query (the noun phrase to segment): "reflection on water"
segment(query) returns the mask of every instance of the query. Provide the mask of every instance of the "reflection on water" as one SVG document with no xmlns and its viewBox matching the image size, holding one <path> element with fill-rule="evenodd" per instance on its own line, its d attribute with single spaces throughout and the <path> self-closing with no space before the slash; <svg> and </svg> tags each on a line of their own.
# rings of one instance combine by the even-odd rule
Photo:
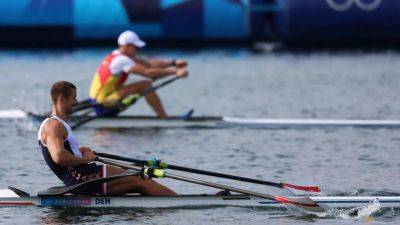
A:
<svg viewBox="0 0 400 225">
<path fill-rule="evenodd" d="M 267 220 L 283 223 L 284 224 L 294 222 L 318 222 L 325 221 L 330 225 L 334 220 L 340 224 L 339 220 L 356 221 L 354 220 L 363 221 L 366 223 L 395 221 L 395 217 L 399 215 L 399 209 L 382 209 L 373 203 L 370 205 L 353 209 L 344 209 L 332 210 L 327 213 L 319 214 L 308 213 L 292 207 L 285 209 L 281 209 L 261 207 L 205 207 L 166 209 L 116 209 L 52 208 L 42 209 L 40 215 L 37 216 L 37 223 L 49 225 L 62 224 L 104 224 L 111 223 L 115 224 L 136 223 L 144 224 L 160 222 L 163 224 L 186 224 L 185 215 L 191 218 L 198 218 L 202 220 L 194 224 L 201 224 L 200 222 L 211 224 L 216 224 L 217 219 L 224 223 L 230 222 L 230 224 L 240 224 L 247 219 L 251 219 L 252 222 Z"/>
<path fill-rule="evenodd" d="M 153 209 L 149 210 L 149 209 L 144 210 L 136 209 L 89 209 L 79 208 L 50 208 L 45 210 L 45 211 L 39 218 L 40 223 L 45 224 L 63 224 L 94 223 L 98 222 L 103 223 L 111 223 L 119 221 L 128 221 L 132 222 L 144 220 L 153 217 L 160 216 L 165 213 L 166 210 Z"/>
</svg>

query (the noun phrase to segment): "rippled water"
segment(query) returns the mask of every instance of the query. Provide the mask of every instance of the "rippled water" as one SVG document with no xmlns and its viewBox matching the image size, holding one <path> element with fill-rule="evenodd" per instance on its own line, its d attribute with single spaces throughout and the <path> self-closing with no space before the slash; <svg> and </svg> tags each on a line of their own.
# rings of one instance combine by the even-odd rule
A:
<svg viewBox="0 0 400 225">
<path fill-rule="evenodd" d="M 148 50 L 147 55 L 165 57 L 181 57 L 189 59 L 191 76 L 159 91 L 169 114 L 180 114 L 193 107 L 196 115 L 221 115 L 272 118 L 325 118 L 400 119 L 400 105 L 398 101 L 400 82 L 400 53 L 394 51 L 290 52 L 272 52 L 257 54 L 241 48 L 194 51 Z M 318 184 L 327 195 L 364 195 L 396 193 L 400 194 L 400 158 L 398 154 L 400 143 L 400 129 L 343 127 L 339 128 L 273 129 L 255 129 L 235 127 L 227 129 L 82 129 L 75 131 L 81 145 L 89 146 L 96 150 L 141 158 L 156 156 L 174 164 L 271 180 L 302 184 Z M 89 210 L 22 207 L 20 208 L 0 208 L 0 223 L 19 224 L 29 221 L 38 224 L 112 223 L 119 224 L 253 224 L 268 223 L 291 224 L 312 222 L 318 224 L 350 224 L 359 223 L 396 224 L 400 221 L 399 211 L 388 210 L 367 211 L 366 216 L 355 217 L 343 212 L 335 212 L 331 215 L 318 217 L 290 209 L 289 211 L 234 207 L 194 209 L 132 210 Z M 49 108 L 49 88 L 53 82 L 61 79 L 71 81 L 78 85 L 78 98 L 86 98 L 93 72 L 102 58 L 110 49 L 80 49 L 68 51 L 0 51 L 0 73 L 3 78 L 0 82 L 1 109 L 22 108 L 37 112 L 46 112 Z M 60 183 L 45 165 L 36 143 L 36 130 L 25 123 L 0 122 L 0 188 L 12 185 L 33 193 Z M 216 193 L 215 189 L 169 180 L 160 181 L 181 193 Z M 209 180 L 267 193 L 282 193 L 277 190 L 249 184 L 211 178 Z M 154 114 L 143 100 L 124 114 Z"/>
</svg>

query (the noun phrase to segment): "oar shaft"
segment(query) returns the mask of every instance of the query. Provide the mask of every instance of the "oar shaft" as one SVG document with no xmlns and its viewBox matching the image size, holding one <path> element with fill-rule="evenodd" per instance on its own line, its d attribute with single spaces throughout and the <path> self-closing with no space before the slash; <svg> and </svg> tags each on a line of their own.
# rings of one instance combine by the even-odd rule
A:
<svg viewBox="0 0 400 225">
<path fill-rule="evenodd" d="M 176 80 L 182 78 L 180 77 L 176 76 L 159 84 L 153 87 L 148 89 L 141 93 L 142 96 L 147 95 L 147 94 L 155 91 L 160 88 L 165 86 L 175 81 Z"/>
<path fill-rule="evenodd" d="M 280 188 L 283 188 L 283 185 L 281 183 L 277 183 L 268 181 L 261 180 L 250 178 L 221 173 L 203 170 L 191 168 L 184 167 L 170 164 L 168 164 L 168 168 L 171 169 L 187 172 L 196 173 L 198 174 L 212 176 L 222 178 L 235 180 L 252 183 L 265 185 L 272 186 Z"/>
<path fill-rule="evenodd" d="M 164 173 L 164 177 L 187 182 L 215 188 L 227 190 L 247 195 L 254 196 L 274 201 L 285 204 L 289 204 L 312 212 L 323 212 L 326 211 L 309 197 L 287 198 L 282 196 L 275 196 L 261 193 L 247 190 L 233 187 L 219 184 L 197 179 L 185 177 L 184 176 L 167 173 Z M 142 167 L 137 166 L 133 165 L 129 165 L 111 160 L 103 159 L 98 158 L 97 161 L 112 165 L 121 167 L 127 169 L 135 170 L 137 171 L 141 171 Z"/>
<path fill-rule="evenodd" d="M 276 201 L 275 196 L 260 193 L 242 189 L 224 185 L 214 183 L 202 180 L 191 178 L 186 177 L 179 175 L 169 173 L 165 173 L 165 177 L 183 181 L 192 183 L 206 186 L 224 190 L 227 190 L 243 194 L 259 197 L 271 200 Z"/>
<path fill-rule="evenodd" d="M 227 174 L 197 169 L 168 164 L 168 168 L 181 171 L 194 173 L 211 176 L 222 178 L 229 179 L 251 183 L 264 185 L 271 186 L 279 188 L 291 188 L 305 191 L 316 192 L 320 192 L 320 191 L 319 187 L 313 186 L 302 186 L 283 183 L 277 183 L 275 182 L 256 179 Z"/>
<path fill-rule="evenodd" d="M 201 185 L 215 188 L 220 189 L 227 190 L 243 194 L 259 197 L 275 201 L 277 201 L 275 197 L 275 196 L 260 193 L 242 189 L 228 186 L 215 183 L 197 179 L 187 177 L 179 175 L 168 173 L 164 173 L 164 177 L 183 181 L 187 182 Z M 134 170 L 139 171 L 143 168 L 142 167 L 133 165 L 130 165 L 105 159 L 100 158 L 96 161 L 99 161 L 107 164 L 121 167 L 126 169 L 130 169 Z"/>
<path fill-rule="evenodd" d="M 48 190 L 44 191 L 38 193 L 39 196 L 55 196 L 69 193 L 80 192 L 78 191 L 87 192 L 86 189 L 88 185 L 101 184 L 108 182 L 124 177 L 132 176 L 136 176 L 141 174 L 137 172 L 127 171 L 122 173 L 107 177 L 93 179 L 70 186 L 62 187 L 55 187 Z"/>
<path fill-rule="evenodd" d="M 172 169 L 180 171 L 188 172 L 217 177 L 247 182 L 266 185 L 270 186 L 274 186 L 279 188 L 283 188 L 283 185 L 281 183 L 277 183 L 266 181 L 249 178 L 238 176 L 208 171 L 185 167 L 169 164 L 168 165 L 167 169 Z M 97 153 L 96 151 L 96 155 L 107 158 L 124 161 L 135 163 L 143 165 L 147 165 L 147 161 L 143 160 L 139 160 L 137 159 L 120 156 L 115 155 L 106 153 Z"/>
<path fill-rule="evenodd" d="M 181 77 L 175 77 L 161 83 L 146 90 L 138 95 L 138 97 L 134 98 L 131 102 L 131 103 L 127 105 L 123 105 L 124 110 L 125 109 L 133 104 L 140 98 L 150 93 L 155 91 L 160 88 L 165 86 L 180 78 Z M 78 122 L 72 126 L 70 127 L 73 129 L 75 129 L 81 126 L 82 125 L 87 123 L 106 114 L 114 111 L 116 107 L 110 107 L 110 108 L 105 110 L 102 114 L 102 115 L 95 116 L 86 118 L 81 121 Z M 94 104 L 93 107 L 102 105 L 100 104 Z"/>
<path fill-rule="evenodd" d="M 88 104 L 74 107 L 73 112 L 82 111 L 82 110 L 95 107 L 101 106 L 103 105 L 99 103 L 96 103 L 92 104 Z"/>
<path fill-rule="evenodd" d="M 147 161 L 143 160 L 140 160 L 132 158 L 125 157 L 111 154 L 107 153 L 105 153 L 95 152 L 96 155 L 102 157 L 112 159 L 123 161 L 130 162 L 143 165 L 147 165 Z"/>
<path fill-rule="evenodd" d="M 279 183 L 268 181 L 250 178 L 233 175 L 203 170 L 191 168 L 168 164 L 168 169 L 172 169 L 180 171 L 189 172 L 204 175 L 212 176 L 222 178 L 229 179 L 258 184 L 276 187 L 279 188 L 291 188 L 305 191 L 316 192 L 320 191 L 319 187 L 313 186 L 302 186 L 284 183 Z M 116 155 L 105 153 L 95 153 L 99 156 L 108 158 L 118 160 L 135 163 L 148 166 L 148 162 L 144 160 L 140 160 Z"/>
</svg>

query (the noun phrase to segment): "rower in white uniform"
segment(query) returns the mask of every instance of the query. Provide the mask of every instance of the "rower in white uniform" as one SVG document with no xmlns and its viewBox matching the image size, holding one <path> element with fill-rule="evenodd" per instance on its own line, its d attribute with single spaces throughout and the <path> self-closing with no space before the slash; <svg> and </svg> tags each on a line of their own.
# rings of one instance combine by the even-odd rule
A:
<svg viewBox="0 0 400 225">
<path fill-rule="evenodd" d="M 118 167 L 107 165 L 98 165 L 92 161 L 96 156 L 94 152 L 89 148 L 85 147 L 79 147 L 77 139 L 74 135 L 70 126 L 65 122 L 73 111 L 73 106 L 77 104 L 76 93 L 76 88 L 72 83 L 65 81 L 59 81 L 54 84 L 51 89 L 52 109 L 52 114 L 42 122 L 38 134 L 38 142 L 45 160 L 49 167 L 64 184 L 68 186 L 93 179 L 116 175 L 126 171 Z M 168 188 L 152 180 L 144 179 L 140 176 L 130 176 L 121 178 L 102 184 L 95 184 L 86 186 L 85 194 L 97 194 L 101 195 L 110 194 L 115 195 L 115 194 L 138 193 L 148 196 L 173 196 L 177 194 Z"/>
</svg>

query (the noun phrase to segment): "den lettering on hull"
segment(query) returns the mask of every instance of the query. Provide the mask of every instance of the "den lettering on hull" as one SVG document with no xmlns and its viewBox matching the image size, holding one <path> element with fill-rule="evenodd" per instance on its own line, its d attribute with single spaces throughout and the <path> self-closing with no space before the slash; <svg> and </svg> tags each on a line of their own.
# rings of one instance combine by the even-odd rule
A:
<svg viewBox="0 0 400 225">
<path fill-rule="evenodd" d="M 99 198 L 96 198 L 95 200 L 95 204 L 98 205 L 111 205 L 111 198 L 107 197 L 103 197 Z"/>
</svg>

